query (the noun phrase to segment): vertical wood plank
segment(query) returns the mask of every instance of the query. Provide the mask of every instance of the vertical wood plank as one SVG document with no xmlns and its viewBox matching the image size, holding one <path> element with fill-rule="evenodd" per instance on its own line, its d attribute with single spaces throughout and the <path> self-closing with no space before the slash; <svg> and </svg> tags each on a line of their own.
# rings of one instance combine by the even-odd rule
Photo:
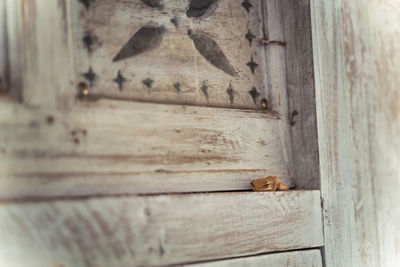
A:
<svg viewBox="0 0 400 267">
<path fill-rule="evenodd" d="M 38 0 L 26 1 L 18 0 L 14 5 L 17 11 L 17 18 L 20 49 L 19 48 L 21 67 L 21 71 L 23 86 L 23 100 L 27 105 L 44 107 L 49 106 L 56 106 L 58 101 L 61 101 L 62 95 L 75 86 L 72 82 L 73 71 L 71 71 L 73 57 L 71 51 L 68 22 L 68 1 L 64 0 L 55 1 L 53 0 Z"/>
<path fill-rule="evenodd" d="M 285 48 L 286 62 L 287 94 L 289 106 L 289 120 L 291 131 L 291 140 L 293 148 L 294 171 L 298 181 L 298 188 L 320 189 L 320 181 L 318 162 L 318 148 L 316 119 L 313 58 L 312 51 L 310 4 L 310 0 L 284 0 L 281 1 L 284 24 L 284 37 L 286 44 Z"/>
<path fill-rule="evenodd" d="M 374 162 L 380 159 L 373 160 L 373 145 L 376 141 L 373 125 L 377 123 L 375 113 L 374 103 L 376 100 L 374 90 L 378 84 L 372 78 L 374 74 L 374 64 L 371 51 L 371 45 L 369 41 L 371 22 L 369 19 L 368 8 L 369 2 L 361 1 L 343 1 L 343 38 L 344 42 L 343 51 L 345 58 L 345 76 L 346 82 L 345 91 L 348 92 L 348 101 L 350 109 L 348 113 L 351 119 L 352 143 L 352 159 L 354 178 L 352 185 L 353 189 L 351 193 L 354 199 L 354 208 L 356 224 L 357 249 L 359 266 L 394 266 L 398 264 L 386 265 L 379 262 L 380 254 L 378 239 L 377 218 L 379 211 L 376 206 L 375 199 L 377 187 L 383 182 L 376 181 L 374 177 L 376 172 L 373 168 Z M 387 176 L 379 176 L 379 180 L 387 178 Z M 386 151 L 379 155 L 379 158 L 386 154 Z M 391 145 L 384 145 L 387 150 Z M 384 249 L 390 251 L 388 246 Z"/>
<path fill-rule="evenodd" d="M 318 247 L 323 245 L 320 199 L 320 191 L 286 191 L 286 192 L 198 194 L 83 199 L 33 203 L 0 203 L 0 262 L 3 266 L 12 267 L 97 266 L 154 266 L 192 262 L 251 255 L 269 252 Z"/>
<path fill-rule="evenodd" d="M 345 89 L 344 70 L 343 38 L 342 25 L 342 1 L 329 1 L 311 0 L 311 7 L 313 52 L 315 79 L 315 86 L 317 117 L 321 187 L 323 206 L 326 266 L 359 266 L 356 242 L 356 235 L 354 203 L 352 197 L 352 185 L 355 178 L 352 165 L 353 153 L 351 138 L 351 122 L 349 114 L 350 110 L 348 94 Z"/>
<path fill-rule="evenodd" d="M 400 225 L 399 194 L 400 182 L 398 178 L 400 145 L 398 138 L 400 131 L 398 98 L 399 94 L 399 34 L 398 19 L 400 12 L 399 4 L 389 1 L 367 1 L 330 2 L 313 1 L 313 33 L 318 118 L 318 132 L 320 144 L 320 155 L 322 183 L 321 190 L 324 203 L 325 233 L 325 251 L 327 266 L 396 266 L 400 259 Z"/>
<path fill-rule="evenodd" d="M 290 126 L 288 114 L 288 107 L 286 83 L 286 79 L 285 50 L 284 46 L 273 44 L 265 46 L 266 60 L 267 62 L 266 67 L 265 84 L 267 84 L 269 108 L 278 111 L 284 119 L 279 121 L 278 129 L 276 129 L 279 133 L 284 158 L 288 167 L 288 172 L 290 176 L 297 176 L 294 172 L 292 146 L 290 134 Z M 269 0 L 267 1 L 261 1 L 264 17 L 264 38 L 269 40 L 284 41 L 284 36 L 283 20 L 281 10 L 282 8 L 280 0 Z M 299 188 L 304 188 L 301 186 L 300 178 L 295 183 L 290 185 Z"/>
<path fill-rule="evenodd" d="M 6 82 L 7 84 L 6 74 L 8 63 L 7 38 L 6 7 L 6 2 L 4 1 L 0 1 L 0 94 L 5 93 L 7 87 Z"/>
<path fill-rule="evenodd" d="M 6 54 L 3 59 L 5 72 L 4 74 L 5 78 L 4 78 L 7 89 L 7 94 L 12 97 L 18 100 L 22 100 L 22 84 L 21 63 L 21 59 L 22 43 L 20 42 L 19 25 L 17 6 L 17 1 L 11 0 L 2 1 L 5 9 L 5 15 L 3 18 L 5 22 L 4 34 L 6 38 L 4 45 L 6 50 L 3 50 Z"/>
<path fill-rule="evenodd" d="M 399 139 L 400 131 L 400 107 L 398 100 L 400 95 L 399 84 L 400 80 L 398 71 L 400 67 L 399 39 L 400 31 L 399 24 L 400 8 L 397 1 L 374 1 L 358 1 L 344 2 L 343 10 L 346 69 L 346 90 L 350 92 L 351 114 L 353 124 L 355 152 L 354 157 L 356 177 L 354 188 L 358 249 L 358 257 L 360 261 L 360 266 L 380 266 L 384 267 L 397 266 L 400 260 L 400 197 L 399 193 L 400 187 L 399 173 L 400 145 Z"/>
</svg>

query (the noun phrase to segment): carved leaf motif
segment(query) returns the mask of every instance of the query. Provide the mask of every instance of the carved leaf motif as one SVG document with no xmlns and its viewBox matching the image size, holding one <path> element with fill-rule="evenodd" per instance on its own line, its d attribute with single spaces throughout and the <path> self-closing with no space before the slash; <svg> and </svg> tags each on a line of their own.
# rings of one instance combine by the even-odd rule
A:
<svg viewBox="0 0 400 267">
<path fill-rule="evenodd" d="M 188 32 L 189 37 L 193 40 L 195 46 L 199 53 L 210 63 L 216 67 L 220 69 L 226 73 L 232 76 L 236 76 L 237 73 L 216 42 L 204 33 L 194 33 L 191 29 Z"/>
<path fill-rule="evenodd" d="M 161 0 L 141 0 L 143 3 L 150 7 L 155 8 L 163 9 L 164 8 L 163 1 Z"/>
<path fill-rule="evenodd" d="M 144 26 L 138 30 L 124 46 L 118 53 L 114 58 L 113 61 L 114 62 L 120 61 L 134 56 L 147 51 L 157 48 L 161 43 L 164 34 L 167 30 L 164 26 L 154 25 L 149 24 Z"/>
<path fill-rule="evenodd" d="M 216 7 L 216 2 L 219 0 L 192 0 L 190 3 L 189 9 L 187 11 L 187 13 L 186 13 L 188 17 L 195 17 L 197 18 L 203 16 L 207 11 L 211 11 L 212 10 Z"/>
</svg>

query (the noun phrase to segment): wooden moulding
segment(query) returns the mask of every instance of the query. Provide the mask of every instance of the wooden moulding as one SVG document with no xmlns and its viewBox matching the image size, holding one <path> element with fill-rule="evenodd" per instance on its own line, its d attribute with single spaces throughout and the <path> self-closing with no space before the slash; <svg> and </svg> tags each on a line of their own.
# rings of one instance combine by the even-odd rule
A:
<svg viewBox="0 0 400 267">
<path fill-rule="evenodd" d="M 362 165 L 371 160 L 368 153 L 364 150 L 364 145 L 354 147 L 351 139 L 369 143 L 368 138 L 353 135 L 352 123 L 365 118 L 365 113 L 359 113 L 359 117 L 355 120 L 349 105 L 353 100 L 348 98 L 350 94 L 358 92 L 355 88 L 349 89 L 345 88 L 345 66 L 344 66 L 342 13 L 343 7 L 342 1 L 321 0 L 312 0 L 311 4 L 313 39 L 313 54 L 315 70 L 316 105 L 318 116 L 318 136 L 321 179 L 321 191 L 323 208 L 325 247 L 324 247 L 326 266 L 381 266 L 375 264 L 373 258 L 377 250 L 370 244 L 362 244 L 362 249 L 370 252 L 360 258 L 368 263 L 359 265 L 359 259 L 357 249 L 357 245 L 360 240 L 356 240 L 357 228 L 355 222 L 359 215 L 354 211 L 362 209 L 364 205 L 368 205 L 369 198 L 362 198 L 360 205 L 354 201 L 358 195 L 352 191 L 356 188 L 369 196 L 367 185 L 370 181 L 367 165 Z M 358 174 L 367 180 L 354 185 L 354 177 Z M 365 237 L 375 234 L 372 229 L 361 234 Z M 353 159 L 354 151 L 359 151 L 363 155 Z M 354 169 L 353 160 L 361 165 L 361 169 Z M 362 101 L 363 97 L 357 96 L 357 102 Z M 354 42 L 358 44 L 361 39 L 357 37 Z M 359 33 L 359 28 L 349 32 Z M 373 215 L 368 217 L 368 221 L 373 221 Z M 362 89 L 362 95 L 369 95 Z M 360 128 L 366 134 L 369 130 Z M 370 212 L 373 207 L 367 206 Z M 357 16 L 364 12 L 356 12 Z M 364 23 L 355 23 L 359 25 L 364 25 Z M 357 222 L 357 226 L 363 223 Z"/>
<path fill-rule="evenodd" d="M 62 266 L 139 266 L 175 264 L 258 254 L 268 252 L 318 247 L 323 245 L 322 227 L 319 191 L 263 192 L 196 194 L 85 199 L 38 202 L 28 202 L 0 204 L 0 232 L 2 239 L 0 247 L 0 259 L 9 266 L 29 266 L 33 267 Z M 21 250 L 25 254 L 21 258 Z"/>
<path fill-rule="evenodd" d="M 250 266 L 255 267 L 274 266 L 297 267 L 322 267 L 321 251 L 314 249 L 310 250 L 279 253 L 275 253 L 266 255 L 262 255 L 253 257 L 248 257 L 229 260 L 225 260 L 206 263 L 197 264 L 189 265 L 184 266 L 191 267 L 246 267 Z"/>
<path fill-rule="evenodd" d="M 0 198 L 11 198 L 63 196 L 78 196 L 98 194 L 185 192 L 241 190 L 251 190 L 250 181 L 273 173 L 280 177 L 285 184 L 292 185 L 284 153 L 280 143 L 280 137 L 276 131 L 279 121 L 274 115 L 251 111 L 154 104 L 103 101 L 77 103 L 73 110 L 61 112 L 56 110 L 27 108 L 2 100 L 2 111 L 0 115 L 0 138 L 2 159 L 0 163 Z"/>
<path fill-rule="evenodd" d="M 4 157 L 0 165 L 0 198 L 63 196 L 76 196 L 102 194 L 181 192 L 249 190 L 251 180 L 269 175 L 277 176 L 290 187 L 294 186 L 298 189 L 319 189 L 319 181 L 315 142 L 312 103 L 300 106 L 308 109 L 304 112 L 297 108 L 300 113 L 296 125 L 290 126 L 292 122 L 290 104 L 301 98 L 312 99 L 309 75 L 305 81 L 301 80 L 302 75 L 291 77 L 303 68 L 290 61 L 292 56 L 296 63 L 302 62 L 298 55 L 309 50 L 308 32 L 302 40 L 305 48 L 296 51 L 296 41 L 289 38 L 297 21 L 283 22 L 294 13 L 290 5 L 277 0 L 269 0 L 261 3 L 260 9 L 252 8 L 248 16 L 263 17 L 264 23 L 259 23 L 253 33 L 259 37 L 285 41 L 286 46 L 272 45 L 258 47 L 259 57 L 265 59 L 259 62 L 257 77 L 265 86 L 262 97 L 267 97 L 267 110 L 253 111 L 143 103 L 113 100 L 87 101 L 76 101 L 77 86 L 84 77 L 81 70 L 76 70 L 76 57 L 83 53 L 82 34 L 76 27 L 83 29 L 76 18 L 81 13 L 90 14 L 80 2 L 42 0 L 44 1 L 8 1 L 8 8 L 12 7 L 16 14 L 14 24 L 19 26 L 14 36 L 25 40 L 13 48 L 19 57 L 11 61 L 21 67 L 18 78 L 23 82 L 23 105 L 3 103 L 0 126 L 5 129 L 0 135 L 0 155 Z M 226 1 L 223 5 L 229 5 L 238 14 L 247 14 L 240 1 L 232 2 Z M 301 1 L 302 16 L 308 17 L 307 6 Z M 143 6 L 149 14 L 158 14 L 159 9 L 151 10 Z M 268 109 L 276 110 L 281 115 L 279 120 Z M 172 33 L 175 26 L 168 21 Z M 108 6 L 107 1 L 99 1 L 102 5 Z M 112 80 L 108 79 L 109 84 L 117 86 Z M 253 46 L 260 45 L 253 39 Z M 295 91 L 297 84 L 301 92 Z M 103 12 L 110 14 L 103 6 Z M 250 46 L 247 40 L 243 44 Z"/>
<path fill-rule="evenodd" d="M 317 123 L 314 78 L 313 46 L 312 39 L 310 4 L 310 0 L 281 0 L 281 8 L 284 24 L 284 31 L 286 67 L 286 77 L 288 109 L 288 116 L 290 124 L 290 135 L 293 153 L 293 171 L 296 178 L 296 184 L 297 188 L 308 189 L 320 189 L 320 180 L 318 146 Z"/>
</svg>

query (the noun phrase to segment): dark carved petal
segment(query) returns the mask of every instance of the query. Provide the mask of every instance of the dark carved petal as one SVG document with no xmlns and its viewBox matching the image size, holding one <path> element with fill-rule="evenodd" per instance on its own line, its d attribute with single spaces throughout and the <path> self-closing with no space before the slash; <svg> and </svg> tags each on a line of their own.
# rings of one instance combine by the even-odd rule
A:
<svg viewBox="0 0 400 267">
<path fill-rule="evenodd" d="M 164 26 L 152 25 L 145 25 L 136 32 L 131 38 L 118 53 L 114 58 L 113 61 L 114 62 L 126 59 L 147 51 L 157 48 L 160 45 L 163 38 L 163 34 L 166 32 L 166 28 Z"/>
<path fill-rule="evenodd" d="M 195 46 L 199 53 L 210 63 L 216 67 L 220 69 L 226 73 L 232 76 L 236 76 L 237 73 L 226 57 L 217 43 L 204 33 L 194 33 L 191 29 L 188 32 L 189 37 L 193 40 Z"/>
<path fill-rule="evenodd" d="M 155 8 L 163 9 L 164 8 L 163 1 L 164 0 L 141 0 L 143 3 L 150 7 Z"/>
<path fill-rule="evenodd" d="M 216 7 L 216 2 L 219 0 L 191 0 L 189 8 L 186 13 L 188 17 L 200 17 L 206 13 L 207 11 L 211 11 L 212 10 Z"/>
<path fill-rule="evenodd" d="M 249 93 L 251 96 L 254 102 L 255 105 L 257 103 L 257 99 L 260 95 L 261 94 L 257 91 L 256 87 L 252 87 L 252 88 L 249 92 Z"/>
</svg>

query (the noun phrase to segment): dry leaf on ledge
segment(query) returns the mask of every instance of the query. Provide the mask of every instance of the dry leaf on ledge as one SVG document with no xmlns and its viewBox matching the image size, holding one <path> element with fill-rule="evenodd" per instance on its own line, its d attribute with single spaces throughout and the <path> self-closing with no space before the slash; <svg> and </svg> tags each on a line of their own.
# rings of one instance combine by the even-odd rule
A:
<svg viewBox="0 0 400 267">
<path fill-rule="evenodd" d="M 289 187 L 282 182 L 278 177 L 274 176 L 269 176 L 265 178 L 258 179 L 251 181 L 251 185 L 253 190 L 256 191 L 275 191 L 277 190 L 282 191 L 289 190 Z"/>
</svg>

